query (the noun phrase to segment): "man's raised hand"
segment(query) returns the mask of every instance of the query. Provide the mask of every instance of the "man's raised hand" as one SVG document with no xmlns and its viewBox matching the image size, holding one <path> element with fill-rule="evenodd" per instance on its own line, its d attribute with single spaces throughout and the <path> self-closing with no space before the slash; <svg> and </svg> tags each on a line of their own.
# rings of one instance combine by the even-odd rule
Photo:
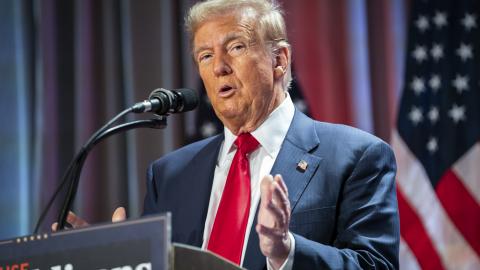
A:
<svg viewBox="0 0 480 270">
<path fill-rule="evenodd" d="M 262 180 L 261 185 L 261 200 L 258 215 L 258 221 L 256 228 L 259 235 L 260 248 L 263 254 L 267 257 L 274 268 L 277 269 L 283 264 L 288 257 L 291 247 L 291 243 L 289 235 L 288 236 L 291 211 L 287 188 L 281 176 L 277 174 L 274 178 L 270 175 L 266 175 Z"/>
</svg>

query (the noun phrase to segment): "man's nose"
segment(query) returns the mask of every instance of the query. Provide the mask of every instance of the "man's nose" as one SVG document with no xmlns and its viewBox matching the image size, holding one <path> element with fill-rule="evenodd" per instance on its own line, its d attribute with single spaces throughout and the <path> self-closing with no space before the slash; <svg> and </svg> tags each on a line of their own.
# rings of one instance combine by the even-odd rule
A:
<svg viewBox="0 0 480 270">
<path fill-rule="evenodd" d="M 224 76 L 232 73 L 232 70 L 226 58 L 226 56 L 222 55 L 217 55 L 214 59 L 214 74 L 217 76 Z"/>
</svg>

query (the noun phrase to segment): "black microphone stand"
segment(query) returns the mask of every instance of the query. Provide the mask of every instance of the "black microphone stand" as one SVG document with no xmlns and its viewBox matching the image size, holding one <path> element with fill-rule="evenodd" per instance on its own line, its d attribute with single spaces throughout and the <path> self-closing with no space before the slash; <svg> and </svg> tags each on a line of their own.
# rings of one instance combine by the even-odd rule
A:
<svg viewBox="0 0 480 270">
<path fill-rule="evenodd" d="M 68 213 L 72 207 L 72 205 L 78 189 L 80 175 L 85 161 L 92 148 L 102 140 L 114 134 L 131 129 L 143 127 L 144 128 L 157 128 L 162 129 L 166 127 L 166 116 L 158 119 L 142 120 L 132 122 L 116 126 L 116 127 L 108 129 L 97 135 L 93 140 L 89 140 L 82 148 L 78 161 L 72 172 L 71 180 L 69 188 L 62 208 L 58 218 L 58 225 L 57 229 L 60 230 L 64 229 Z"/>
<path fill-rule="evenodd" d="M 95 145 L 114 134 L 125 131 L 137 128 L 149 128 L 162 129 L 167 126 L 167 120 L 166 116 L 145 120 L 139 120 L 122 124 L 112 127 L 113 123 L 128 113 L 133 112 L 132 107 L 121 112 L 91 136 L 89 140 L 85 143 L 71 162 L 63 176 L 60 184 L 54 193 L 41 215 L 35 227 L 34 234 L 38 233 L 39 228 L 56 198 L 67 182 L 70 184 L 57 220 L 58 223 L 57 230 L 61 230 L 65 228 L 68 213 L 71 208 L 78 189 L 80 175 L 85 161 L 89 153 Z"/>
<path fill-rule="evenodd" d="M 54 201 L 67 183 L 70 183 L 58 219 L 58 224 L 57 229 L 60 230 L 65 227 L 68 213 L 72 206 L 78 187 L 81 170 L 88 154 L 94 146 L 104 139 L 116 133 L 136 128 L 156 128 L 161 129 L 167 126 L 166 117 L 169 113 L 175 113 L 188 111 L 193 109 L 199 104 L 198 96 L 194 90 L 183 88 L 182 89 L 170 90 L 161 88 L 155 90 L 150 94 L 149 99 L 135 104 L 117 115 L 106 124 L 94 133 L 82 147 L 73 160 L 72 160 L 63 176 L 60 184 L 47 204 L 38 221 L 35 228 L 34 233 L 38 233 L 39 228 L 46 216 Z M 161 118 L 135 121 L 119 125 L 112 128 L 113 123 L 127 114 L 132 112 L 136 113 L 153 112 Z"/>
</svg>

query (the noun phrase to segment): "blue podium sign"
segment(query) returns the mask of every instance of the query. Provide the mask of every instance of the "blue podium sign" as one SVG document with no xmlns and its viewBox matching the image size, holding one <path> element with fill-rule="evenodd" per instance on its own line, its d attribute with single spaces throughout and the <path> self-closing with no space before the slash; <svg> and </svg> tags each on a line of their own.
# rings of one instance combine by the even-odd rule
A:
<svg viewBox="0 0 480 270">
<path fill-rule="evenodd" d="M 0 242 L 0 270 L 72 270 L 81 269 L 104 270 L 148 270 L 152 269 L 167 270 L 169 254 L 171 248 L 170 233 L 170 214 L 146 217 L 136 220 L 92 226 L 84 228 L 44 234 L 21 237 Z"/>
</svg>

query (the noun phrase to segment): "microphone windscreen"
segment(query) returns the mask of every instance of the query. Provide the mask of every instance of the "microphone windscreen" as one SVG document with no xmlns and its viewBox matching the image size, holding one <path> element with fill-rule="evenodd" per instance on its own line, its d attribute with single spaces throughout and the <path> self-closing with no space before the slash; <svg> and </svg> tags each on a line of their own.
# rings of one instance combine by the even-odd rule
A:
<svg viewBox="0 0 480 270">
<path fill-rule="evenodd" d="M 197 93 L 193 89 L 182 88 L 180 89 L 173 90 L 175 91 L 184 98 L 182 98 L 183 102 L 183 106 L 182 111 L 189 111 L 194 109 L 198 106 L 199 102 L 199 98 Z"/>
</svg>

